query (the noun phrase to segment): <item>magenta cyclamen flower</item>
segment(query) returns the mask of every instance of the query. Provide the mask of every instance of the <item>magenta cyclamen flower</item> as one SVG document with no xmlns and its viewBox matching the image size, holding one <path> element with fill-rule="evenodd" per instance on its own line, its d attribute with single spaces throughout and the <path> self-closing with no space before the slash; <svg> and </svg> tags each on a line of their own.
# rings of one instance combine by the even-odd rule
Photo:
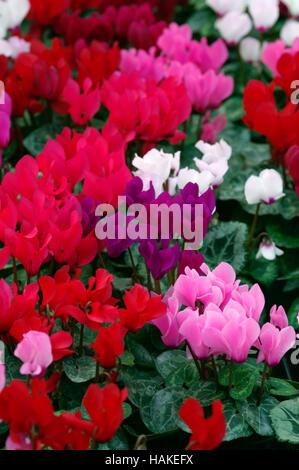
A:
<svg viewBox="0 0 299 470">
<path fill-rule="evenodd" d="M 39 377 L 43 376 L 46 371 L 47 367 L 51 364 L 53 360 L 51 342 L 49 336 L 45 333 L 33 330 L 24 334 L 21 342 L 17 346 L 14 353 L 23 363 L 20 369 L 20 374 L 35 376 Z"/>
<path fill-rule="evenodd" d="M 276 327 L 280 328 L 281 330 L 287 327 L 288 327 L 288 318 L 284 309 L 282 306 L 277 307 L 275 304 L 271 309 L 270 312 L 270 323 Z"/>
<path fill-rule="evenodd" d="M 5 386 L 6 379 L 5 374 L 5 366 L 2 362 L 1 353 L 0 354 L 0 392 L 2 391 Z"/>
<path fill-rule="evenodd" d="M 288 350 L 289 350 L 294 346 L 296 339 L 296 334 L 294 328 L 290 326 L 286 327 L 281 330 L 270 323 L 266 323 L 262 327 L 259 338 L 259 353 L 257 363 L 265 361 L 268 366 L 273 367 L 279 364 L 279 363 Z"/>
<path fill-rule="evenodd" d="M 5 148 L 8 145 L 10 137 L 10 126 L 11 128 L 10 118 L 12 110 L 12 102 L 10 97 L 6 92 L 5 95 L 4 103 L 0 105 L 0 162 L 2 158 L 1 149 Z"/>
</svg>

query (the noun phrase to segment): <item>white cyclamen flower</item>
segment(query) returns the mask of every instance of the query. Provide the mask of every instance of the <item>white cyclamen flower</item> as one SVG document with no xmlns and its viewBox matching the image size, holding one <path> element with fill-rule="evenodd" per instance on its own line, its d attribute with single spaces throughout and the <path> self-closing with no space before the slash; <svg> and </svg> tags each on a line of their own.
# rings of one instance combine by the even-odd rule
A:
<svg viewBox="0 0 299 470">
<path fill-rule="evenodd" d="M 221 139 L 220 142 L 213 144 L 206 143 L 201 140 L 197 142 L 195 146 L 203 155 L 203 159 L 207 162 L 217 161 L 215 160 L 222 159 L 229 160 L 232 154 L 232 149 L 230 145 L 223 139 Z"/>
<path fill-rule="evenodd" d="M 281 249 L 277 248 L 273 241 L 262 241 L 259 247 L 259 249 L 256 256 L 257 259 L 262 258 L 262 257 L 270 261 L 275 259 L 277 256 L 281 256 L 285 253 Z"/>
<path fill-rule="evenodd" d="M 259 176 L 250 176 L 245 185 L 245 196 L 248 204 L 258 204 L 260 203 L 271 204 L 284 196 L 283 189 L 283 182 L 280 174 L 276 170 L 270 169 L 266 169 L 261 172 Z"/>
<path fill-rule="evenodd" d="M 240 52 L 242 59 L 246 62 L 251 63 L 255 63 L 260 61 L 261 56 L 263 49 L 263 45 L 261 45 L 260 41 L 256 39 L 251 37 L 248 37 L 243 39 L 240 43 Z"/>
<path fill-rule="evenodd" d="M 1 38 L 5 37 L 8 29 L 12 29 L 20 24 L 26 16 L 30 9 L 30 4 L 29 0 L 0 0 L 0 36 Z"/>
<path fill-rule="evenodd" d="M 285 24 L 281 30 L 280 34 L 280 38 L 284 41 L 287 46 L 291 47 L 295 39 L 299 37 L 299 21 L 292 20 L 288 20 Z"/>
<path fill-rule="evenodd" d="M 228 161 L 231 156 L 232 152 L 232 148 L 222 139 L 220 142 L 213 145 L 208 144 L 202 141 L 197 142 L 196 147 L 199 150 L 203 153 L 202 159 L 194 158 L 194 161 L 198 169 L 202 172 L 206 171 L 210 172 L 213 176 L 213 180 L 210 182 L 213 187 L 219 186 L 223 181 L 224 176 L 228 170 Z"/>
<path fill-rule="evenodd" d="M 261 31 L 265 31 L 271 28 L 277 21 L 279 17 L 279 0 L 250 0 L 249 5 L 249 11 L 253 19 L 254 25 L 257 30 Z"/>
<path fill-rule="evenodd" d="M 179 189 L 183 189 L 189 182 L 198 184 L 199 189 L 199 193 L 202 194 L 207 191 L 212 184 L 214 178 L 213 174 L 209 171 L 204 171 L 200 172 L 194 169 L 182 168 L 179 173 L 177 182 Z"/>
<path fill-rule="evenodd" d="M 244 12 L 246 8 L 246 0 L 206 0 L 206 4 L 211 8 L 218 14 L 222 16 L 223 15 L 232 11 L 236 11 L 240 13 Z"/>
<path fill-rule="evenodd" d="M 299 16 L 299 1 L 297 0 L 282 0 L 282 1 L 287 7 L 291 15 L 295 17 Z"/>
<path fill-rule="evenodd" d="M 223 38 L 228 44 L 233 45 L 238 44 L 240 40 L 250 32 L 252 25 L 249 15 L 245 13 L 240 14 L 240 13 L 234 11 L 227 14 L 215 22 L 215 26 L 218 30 Z"/>
<path fill-rule="evenodd" d="M 179 171 L 180 163 L 180 152 L 175 153 L 174 155 L 165 153 L 157 149 L 152 149 L 145 155 L 142 158 L 136 155 L 132 163 L 135 168 L 138 170 L 132 173 L 136 176 L 140 177 L 143 181 L 145 190 L 149 189 L 151 181 L 152 182 L 157 196 L 163 192 L 163 186 L 170 176 L 172 172 L 175 177 Z"/>
<path fill-rule="evenodd" d="M 1 54 L 7 57 L 11 57 L 11 58 L 15 59 L 19 56 L 18 55 L 24 52 L 30 52 L 30 43 L 22 39 L 17 36 L 11 36 L 8 40 L 2 39 L 0 39 L 0 54 Z"/>
</svg>

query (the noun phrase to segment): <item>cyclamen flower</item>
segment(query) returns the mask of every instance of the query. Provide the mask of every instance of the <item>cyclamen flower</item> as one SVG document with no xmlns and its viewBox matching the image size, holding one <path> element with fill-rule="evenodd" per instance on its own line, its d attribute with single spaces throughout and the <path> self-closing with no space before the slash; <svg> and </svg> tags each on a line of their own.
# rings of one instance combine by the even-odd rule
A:
<svg viewBox="0 0 299 470">
<path fill-rule="evenodd" d="M 256 258 L 258 259 L 263 257 L 265 259 L 269 260 L 273 260 L 278 256 L 282 256 L 284 253 L 284 251 L 276 247 L 276 246 L 273 241 L 267 240 L 266 241 L 262 241 L 259 246 L 258 253 L 257 251 Z"/>
<path fill-rule="evenodd" d="M 275 24 L 279 17 L 279 0 L 263 0 L 262 2 L 259 0 L 249 0 L 249 11 L 253 19 L 255 28 L 259 31 L 265 31 L 272 27 Z"/>
<path fill-rule="evenodd" d="M 66 85 L 63 91 L 63 99 L 68 103 L 69 107 L 68 111 L 70 114 L 75 124 L 79 126 L 85 126 L 92 118 L 96 114 L 100 108 L 101 103 L 100 94 L 100 90 L 96 88 L 92 90 L 92 82 L 89 78 L 85 78 L 83 86 L 83 94 L 81 95 L 80 91 L 80 87 L 77 82 L 73 80 L 69 80 Z"/>
<path fill-rule="evenodd" d="M 184 189 L 188 183 L 197 184 L 199 189 L 199 193 L 202 194 L 206 192 L 212 184 L 214 177 L 210 171 L 206 170 L 200 172 L 196 170 L 187 168 L 184 168 L 179 171 L 177 183 L 179 189 Z"/>
<path fill-rule="evenodd" d="M 270 323 L 265 323 L 262 328 L 259 337 L 259 342 L 258 346 L 259 352 L 257 363 L 265 361 L 269 367 L 273 367 L 279 364 L 284 355 L 294 346 L 296 339 L 296 334 L 294 328 L 290 326 L 285 327 L 280 329 Z"/>
<path fill-rule="evenodd" d="M 175 267 L 179 260 L 180 254 L 180 247 L 177 241 L 173 246 L 169 246 L 169 240 L 161 240 L 161 250 L 157 241 L 158 240 L 144 240 L 140 243 L 139 250 L 141 255 L 145 260 L 146 265 L 151 272 L 154 279 L 157 280 L 161 280 L 165 275 L 168 272 Z"/>
<path fill-rule="evenodd" d="M 176 152 L 174 155 L 165 153 L 161 150 L 156 149 L 152 149 L 145 155 L 142 158 L 136 155 L 132 162 L 133 166 L 138 169 L 134 173 L 137 177 L 141 178 L 143 182 L 143 189 L 148 190 L 152 182 L 157 197 L 163 192 L 164 188 L 163 186 L 170 177 L 171 172 L 175 175 L 178 173 L 180 165 L 180 152 Z"/>
<path fill-rule="evenodd" d="M 208 171 L 212 174 L 213 178 L 211 184 L 213 187 L 218 186 L 223 182 L 223 178 L 228 170 L 228 161 L 231 156 L 232 150 L 230 146 L 222 139 L 219 144 L 218 142 L 214 145 L 210 145 L 201 141 L 196 144 L 196 148 L 201 151 L 203 155 L 202 159 L 194 158 L 194 161 L 197 167 L 201 172 Z"/>
<path fill-rule="evenodd" d="M 215 401 L 212 405 L 212 415 L 206 420 L 204 416 L 204 409 L 196 399 L 192 398 L 188 398 L 183 404 L 179 412 L 180 417 L 189 427 L 192 433 L 191 437 L 190 437 L 188 449 L 193 450 L 212 450 L 218 447 L 224 439 L 226 431 L 226 423 L 223 411 L 223 406 L 220 400 Z"/>
<path fill-rule="evenodd" d="M 5 365 L 2 361 L 2 356 L 3 352 L 0 352 L 0 394 L 3 389 L 4 389 L 6 381 L 5 369 Z"/>
<path fill-rule="evenodd" d="M 297 37 L 292 43 L 290 48 L 287 48 L 285 42 L 281 40 L 277 40 L 266 45 L 263 51 L 261 59 L 264 64 L 272 71 L 274 78 L 280 75 L 277 69 L 277 65 L 281 56 L 285 53 L 295 55 L 299 50 L 299 38 Z"/>
<path fill-rule="evenodd" d="M 262 45 L 261 44 L 259 40 L 251 37 L 248 37 L 243 39 L 240 43 L 240 52 L 242 59 L 246 62 L 251 63 L 255 63 L 259 62 L 261 58 L 262 52 L 264 46 Z"/>
<path fill-rule="evenodd" d="M 98 361 L 103 368 L 110 369 L 115 367 L 117 358 L 124 353 L 124 347 L 123 340 L 127 330 L 118 322 L 111 324 L 108 328 L 102 327 L 99 329 L 97 338 L 95 342 L 89 346 L 95 350 L 95 354 L 94 359 Z"/>
<path fill-rule="evenodd" d="M 3 91 L 0 91 L 5 94 L 4 95 L 4 101 L 5 102 L 1 101 L 0 108 L 0 125 L 1 123 L 0 132 L 0 164 L 2 161 L 2 154 L 1 149 L 5 148 L 8 144 L 10 139 L 10 133 L 11 123 L 10 118 L 12 111 L 12 101 L 9 95 Z M 0 166 L 1 168 L 1 163 Z"/>
<path fill-rule="evenodd" d="M 287 6 L 288 9 L 290 14 L 294 17 L 298 17 L 299 15 L 299 3 L 295 0 L 282 0 L 283 4 Z"/>
<path fill-rule="evenodd" d="M 143 286 L 136 284 L 130 291 L 126 291 L 124 297 L 124 302 L 127 309 L 119 309 L 119 318 L 122 325 L 129 330 L 135 333 L 149 321 L 156 319 L 165 315 L 167 309 L 166 304 L 161 301 L 161 296 L 155 296 L 150 298 L 149 294 Z"/>
<path fill-rule="evenodd" d="M 294 41 L 298 38 L 299 32 L 299 21 L 291 20 L 290 20 L 285 23 L 280 32 L 280 36 L 287 46 L 291 47 Z"/>
<path fill-rule="evenodd" d="M 0 39 L 0 54 L 10 58 L 15 59 L 19 56 L 18 55 L 24 52 L 29 52 L 31 47 L 30 43 L 21 38 L 17 36 L 11 36 L 8 40 Z"/>
<path fill-rule="evenodd" d="M 0 18 L 0 36 L 1 38 L 5 37 L 8 29 L 12 29 L 19 25 L 23 20 L 26 16 L 30 9 L 30 5 L 29 0 L 7 0 L 5 1 L 1 1 L 0 8 L 1 15 Z"/>
<path fill-rule="evenodd" d="M 23 364 L 20 369 L 21 374 L 22 374 L 40 377 L 44 375 L 48 366 L 52 363 L 53 359 L 51 343 L 49 336 L 42 332 L 34 331 L 30 331 L 24 335 L 22 341 L 17 346 L 14 355 L 22 360 Z"/>
<path fill-rule="evenodd" d="M 216 12 L 217 14 L 221 16 L 226 14 L 227 13 L 234 11 L 241 13 L 245 12 L 246 6 L 246 0 L 206 0 L 206 4 Z"/>
<path fill-rule="evenodd" d="M 289 169 L 290 174 L 294 182 L 295 188 L 298 196 L 299 198 L 299 146 L 292 146 L 288 151 L 285 156 L 285 158 L 286 164 Z"/>
<path fill-rule="evenodd" d="M 248 14 L 244 13 L 241 14 L 237 12 L 233 11 L 228 13 L 222 18 L 218 19 L 215 23 L 215 26 L 218 30 L 225 41 L 230 45 L 235 45 L 239 43 L 241 39 L 249 33 L 252 27 L 251 19 Z"/>
<path fill-rule="evenodd" d="M 241 363 L 246 362 L 250 348 L 254 345 L 260 334 L 260 328 L 258 323 L 252 318 L 247 317 L 245 309 L 237 302 L 230 300 L 223 310 L 211 303 L 207 307 L 204 314 L 208 318 L 209 324 L 203 331 L 203 341 L 205 345 L 211 348 L 211 354 L 225 354 L 227 359 L 231 359 L 237 363 Z"/>
<path fill-rule="evenodd" d="M 271 308 L 270 313 L 270 323 L 276 327 L 280 328 L 280 330 L 284 329 L 284 328 L 288 327 L 288 318 L 286 313 L 283 307 L 281 306 L 278 307 L 275 305 Z"/>
<path fill-rule="evenodd" d="M 224 306 L 230 297 L 231 293 L 235 288 L 236 275 L 232 267 L 226 263 L 222 263 L 212 271 L 204 263 L 201 267 L 201 269 L 206 275 L 202 276 L 196 271 L 194 269 L 186 268 L 185 273 L 178 278 L 174 286 L 174 292 L 180 303 L 195 310 L 196 303 L 199 302 L 206 306 L 210 303 L 213 303 L 219 306 Z"/>
<path fill-rule="evenodd" d="M 246 182 L 244 190 L 245 190 L 245 196 L 248 204 L 257 204 L 261 203 L 268 204 L 272 204 L 284 196 L 283 189 L 283 182 L 281 177 L 279 173 L 275 170 L 269 169 L 271 170 L 263 170 L 259 176 L 251 176 Z"/>
<path fill-rule="evenodd" d="M 178 268 L 178 276 L 179 276 L 185 272 L 185 268 L 188 267 L 191 269 L 195 269 L 199 274 L 202 274 L 201 267 L 204 262 L 204 259 L 202 254 L 191 250 L 182 250 L 180 260 Z"/>
<path fill-rule="evenodd" d="M 162 316 L 156 319 L 151 321 L 150 323 L 156 326 L 160 331 L 162 335 L 161 338 L 165 345 L 170 348 L 176 348 L 182 344 L 185 338 L 180 334 L 179 329 L 180 325 L 179 320 L 180 311 L 179 313 L 180 305 L 177 298 L 173 293 L 173 288 L 170 288 L 166 294 L 163 299 L 167 307 L 166 313 Z"/>
</svg>

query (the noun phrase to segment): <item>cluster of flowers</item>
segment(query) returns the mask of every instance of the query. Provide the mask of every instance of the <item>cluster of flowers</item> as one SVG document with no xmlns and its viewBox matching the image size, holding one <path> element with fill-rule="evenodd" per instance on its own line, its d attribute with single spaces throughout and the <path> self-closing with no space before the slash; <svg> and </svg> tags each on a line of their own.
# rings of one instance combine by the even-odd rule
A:
<svg viewBox="0 0 299 470">
<path fill-rule="evenodd" d="M 131 49 L 122 51 L 120 69 L 128 73 L 138 70 L 144 78 L 153 78 L 160 80 L 170 76 L 178 77 L 180 81 L 184 83 L 193 107 L 197 112 L 202 113 L 219 107 L 223 100 L 230 96 L 233 90 L 233 78 L 224 76 L 223 72 L 217 74 L 227 59 L 228 51 L 222 40 L 218 40 L 209 46 L 205 37 L 200 42 L 192 39 L 192 32 L 188 25 L 180 26 L 172 22 L 169 27 L 165 29 L 157 41 L 157 47 L 151 48 L 148 52 L 141 50 Z"/>
<path fill-rule="evenodd" d="M 114 203 L 118 193 L 131 178 L 124 156 L 125 145 L 120 135 L 108 124 L 101 132 L 89 127 L 83 134 L 73 133 L 66 127 L 57 141 L 49 141 L 42 154 L 35 159 L 28 155 L 23 157 L 16 166 L 15 171 L 6 174 L 0 186 L 1 213 L 0 218 L 0 238 L 4 245 L 1 255 L 1 265 L 5 267 L 10 254 L 23 265 L 29 277 L 37 275 L 42 264 L 50 261 L 54 258 L 61 265 L 66 263 L 72 267 L 85 265 L 92 261 L 96 255 L 99 247 L 93 228 L 89 223 L 89 213 L 91 213 L 96 201 Z M 73 194 L 78 183 L 80 187 L 77 195 Z"/>
<path fill-rule="evenodd" d="M 240 43 L 240 51 L 243 58 L 249 62 L 254 62 L 259 60 L 263 49 L 263 41 L 260 41 L 254 37 L 249 36 L 245 38 L 252 30 L 253 26 L 256 31 L 261 34 L 271 29 L 277 22 L 281 13 L 289 18 L 281 29 L 280 36 L 285 43 L 290 46 L 299 33 L 299 22 L 295 20 L 299 15 L 299 7 L 297 2 L 293 0 L 263 0 L 263 2 L 256 0 L 206 0 L 206 4 L 214 10 L 220 18 L 215 22 L 215 26 L 228 44 L 233 45 Z"/>
<path fill-rule="evenodd" d="M 288 325 L 288 320 L 283 307 L 273 306 L 270 313 L 271 320 L 260 328 L 259 322 L 265 303 L 264 296 L 258 284 L 253 285 L 250 290 L 248 285 L 241 285 L 232 267 L 226 263 L 222 263 L 212 271 L 203 262 L 198 269 L 185 268 L 185 273 L 180 275 L 174 285 L 167 293 L 163 300 L 167 306 L 167 314 L 152 322 L 160 329 L 164 343 L 169 347 L 177 347 L 187 341 L 187 352 L 190 356 L 190 347 L 194 355 L 201 360 L 205 360 L 213 356 L 225 355 L 226 359 L 231 360 L 236 363 L 246 362 L 250 348 L 254 346 L 259 352 L 257 363 L 264 361 L 270 367 L 276 366 L 287 351 L 295 345 L 296 335 L 295 330 Z"/>
<path fill-rule="evenodd" d="M 290 173 L 293 178 L 297 192 L 299 193 L 298 183 L 299 177 L 298 169 L 299 167 L 299 114 L 297 104 L 292 98 L 294 91 L 293 83 L 297 80 L 298 74 L 299 44 L 297 38 L 291 48 L 286 48 L 284 43 L 279 40 L 273 43 L 268 44 L 264 50 L 262 57 L 262 61 L 270 68 L 274 76 L 273 80 L 269 85 L 257 80 L 251 80 L 246 87 L 244 94 L 244 107 L 246 114 L 244 121 L 248 127 L 265 136 L 271 144 L 273 160 L 284 167 L 289 168 Z M 275 92 L 278 86 L 285 96 L 284 107 L 280 110 L 277 103 Z"/>
</svg>

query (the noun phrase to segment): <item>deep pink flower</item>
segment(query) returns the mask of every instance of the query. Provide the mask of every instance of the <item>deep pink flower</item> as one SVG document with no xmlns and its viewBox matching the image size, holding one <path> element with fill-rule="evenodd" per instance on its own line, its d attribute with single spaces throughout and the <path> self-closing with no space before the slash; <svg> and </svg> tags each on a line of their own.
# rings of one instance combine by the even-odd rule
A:
<svg viewBox="0 0 299 470">
<path fill-rule="evenodd" d="M 43 376 L 47 368 L 53 361 L 51 342 L 49 336 L 45 333 L 32 330 L 25 334 L 24 333 L 23 339 L 17 346 L 15 350 L 15 356 L 22 360 L 23 364 L 20 369 L 21 374 L 35 376 L 39 377 Z"/>
<path fill-rule="evenodd" d="M 270 312 L 270 323 L 276 327 L 280 328 L 281 330 L 287 327 L 288 325 L 288 318 L 284 309 L 282 306 L 277 307 L 275 304 L 271 309 Z"/>
<path fill-rule="evenodd" d="M 83 86 L 83 94 L 80 93 L 80 88 L 79 84 L 75 81 L 70 79 L 67 83 L 63 91 L 63 96 L 64 100 L 68 103 L 69 107 L 68 113 L 69 112 L 75 124 L 79 126 L 85 126 L 99 110 L 101 105 L 100 92 L 98 88 L 92 89 L 92 82 L 89 78 L 85 78 Z"/>
</svg>

